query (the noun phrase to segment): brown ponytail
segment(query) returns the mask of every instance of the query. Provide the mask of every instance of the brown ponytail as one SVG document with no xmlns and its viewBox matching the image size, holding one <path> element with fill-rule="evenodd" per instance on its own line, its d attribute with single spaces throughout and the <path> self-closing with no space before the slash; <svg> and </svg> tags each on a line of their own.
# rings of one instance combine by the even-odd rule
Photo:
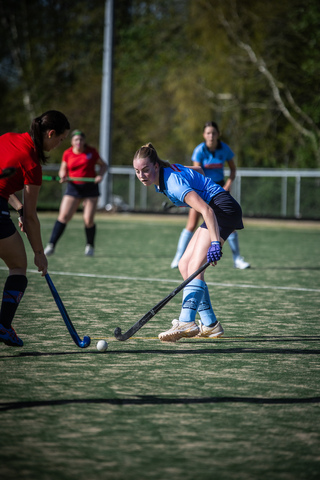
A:
<svg viewBox="0 0 320 480">
<path fill-rule="evenodd" d="M 155 149 L 151 143 L 147 143 L 138 149 L 135 154 L 133 160 L 137 158 L 149 158 L 150 162 L 154 165 L 158 162 L 159 166 L 166 167 L 171 167 L 170 162 L 162 160 L 159 158 L 157 153 Z"/>
<path fill-rule="evenodd" d="M 51 110 L 44 113 L 40 116 L 35 118 L 32 122 L 30 130 L 30 135 L 33 140 L 38 157 L 41 164 L 45 164 L 48 157 L 45 156 L 43 148 L 43 141 L 45 133 L 49 130 L 55 130 L 56 135 L 60 135 L 71 128 L 69 122 L 63 113 L 53 110 Z"/>
</svg>

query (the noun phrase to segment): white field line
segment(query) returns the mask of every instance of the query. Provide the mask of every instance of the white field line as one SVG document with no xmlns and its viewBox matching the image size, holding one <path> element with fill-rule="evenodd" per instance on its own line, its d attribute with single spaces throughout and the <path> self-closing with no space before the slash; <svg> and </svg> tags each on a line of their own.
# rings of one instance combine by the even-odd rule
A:
<svg viewBox="0 0 320 480">
<path fill-rule="evenodd" d="M 104 279 L 117 280 L 134 281 L 151 282 L 174 283 L 181 284 L 181 280 L 168 279 L 158 278 L 153 278 L 133 277 L 125 276 L 105 275 L 99 274 L 79 273 L 56 271 L 50 271 L 50 274 L 56 275 L 78 277 L 97 278 Z M 227 283 L 211 282 L 207 282 L 206 281 L 207 285 L 223 287 L 235 288 L 246 289 L 244 288 L 255 289 L 282 290 L 290 291 L 313 292 L 320 293 L 320 289 L 316 289 L 299 287 L 278 286 L 260 285 L 238 284 Z M 37 270 L 32 269 L 28 269 L 28 273 L 35 273 L 40 274 Z M 7 267 L 0 267 L 0 270 L 7 270 Z"/>
</svg>

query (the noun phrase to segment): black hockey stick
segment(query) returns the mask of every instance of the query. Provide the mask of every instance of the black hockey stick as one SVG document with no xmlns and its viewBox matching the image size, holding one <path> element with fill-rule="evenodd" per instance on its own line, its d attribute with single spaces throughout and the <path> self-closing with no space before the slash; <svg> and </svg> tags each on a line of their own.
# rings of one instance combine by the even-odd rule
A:
<svg viewBox="0 0 320 480">
<path fill-rule="evenodd" d="M 9 167 L 4 169 L 3 169 L 1 173 L 0 174 L 0 179 L 5 178 L 7 178 L 13 176 L 15 174 L 16 170 L 14 167 Z"/>
<path fill-rule="evenodd" d="M 167 296 L 156 305 L 150 310 L 137 322 L 127 331 L 123 335 L 121 332 L 121 327 L 116 327 L 114 331 L 115 338 L 120 341 L 125 341 L 131 337 L 139 330 L 154 316 L 178 293 L 190 282 L 210 265 L 210 262 L 207 262 L 203 265 L 176 288 Z"/>
<path fill-rule="evenodd" d="M 71 321 L 67 312 L 59 295 L 48 273 L 45 276 L 47 282 L 53 297 L 57 305 L 62 317 L 69 332 L 73 340 L 77 346 L 81 348 L 85 348 L 89 346 L 91 342 L 90 336 L 84 336 L 83 340 L 81 340 L 76 331 Z"/>
</svg>

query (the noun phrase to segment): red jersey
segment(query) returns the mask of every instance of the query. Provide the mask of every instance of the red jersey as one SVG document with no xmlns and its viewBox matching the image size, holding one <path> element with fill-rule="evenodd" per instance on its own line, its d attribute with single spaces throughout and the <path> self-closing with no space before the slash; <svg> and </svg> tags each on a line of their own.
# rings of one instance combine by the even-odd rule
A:
<svg viewBox="0 0 320 480">
<path fill-rule="evenodd" d="M 26 132 L 21 134 L 17 133 L 7 133 L 1 136 L 0 137 L 0 169 L 4 169 L 10 167 L 16 168 L 16 172 L 12 177 L 0 179 L 0 196 L 7 200 L 11 194 L 23 189 L 24 185 L 36 185 L 41 186 L 42 182 L 42 168 L 35 150 L 34 144 L 30 134 Z"/>
<path fill-rule="evenodd" d="M 71 147 L 64 152 L 62 160 L 67 163 L 68 172 L 68 176 L 73 177 L 81 177 L 94 178 L 96 175 L 95 166 L 100 157 L 99 153 L 96 149 L 92 147 L 87 145 L 84 152 L 80 153 L 74 153 L 72 147 Z M 76 181 L 72 183 L 80 184 L 85 182 L 78 182 Z"/>
</svg>

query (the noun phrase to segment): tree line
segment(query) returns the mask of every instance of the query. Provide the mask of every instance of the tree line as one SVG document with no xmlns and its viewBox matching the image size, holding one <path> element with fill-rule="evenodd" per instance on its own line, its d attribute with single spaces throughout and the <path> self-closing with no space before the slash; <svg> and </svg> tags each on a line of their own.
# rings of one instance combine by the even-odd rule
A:
<svg viewBox="0 0 320 480">
<path fill-rule="evenodd" d="M 223 138 L 236 153 L 237 165 L 241 167 L 320 168 L 320 93 L 319 88 L 320 66 L 320 13 L 317 0 L 271 0 L 267 2 L 260 0 L 116 0 L 114 4 L 114 43 L 112 137 L 112 165 L 130 165 L 134 153 L 142 144 L 152 141 L 161 157 L 176 162 L 189 163 L 193 148 L 202 141 L 202 130 L 205 121 L 214 120 L 219 124 Z M 1 29 L 0 34 L 0 105 L 2 114 L 0 118 L 0 134 L 10 131 L 26 131 L 32 117 L 52 108 L 62 110 L 70 120 L 72 127 L 84 129 L 89 143 L 99 146 L 105 0 L 82 0 L 66 2 L 61 0 L 0 0 Z M 52 161 L 60 162 L 61 150 L 51 154 Z"/>
</svg>

